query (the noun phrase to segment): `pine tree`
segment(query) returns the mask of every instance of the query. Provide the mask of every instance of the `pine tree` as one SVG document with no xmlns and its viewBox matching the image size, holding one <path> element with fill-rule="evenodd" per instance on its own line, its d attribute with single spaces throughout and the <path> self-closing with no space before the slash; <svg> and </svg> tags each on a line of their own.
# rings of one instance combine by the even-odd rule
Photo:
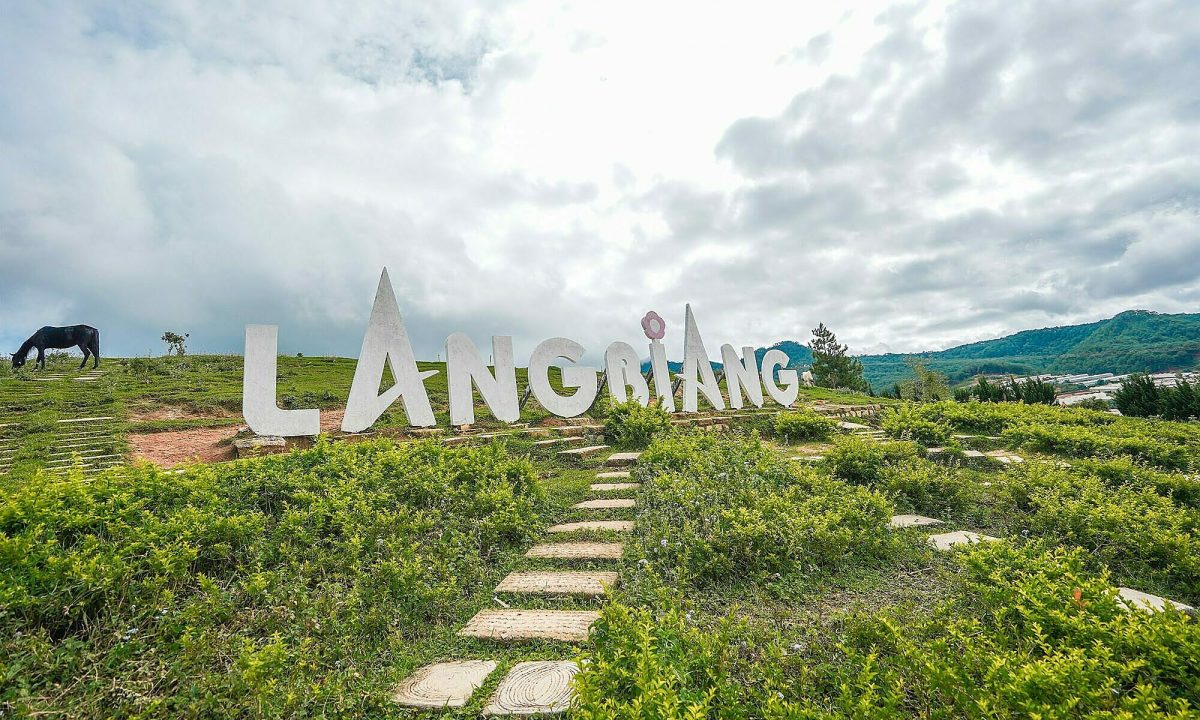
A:
<svg viewBox="0 0 1200 720">
<path fill-rule="evenodd" d="M 1116 407 L 1123 415 L 1139 417 L 1150 417 L 1158 415 L 1162 412 L 1161 400 L 1159 390 L 1147 372 L 1143 374 L 1135 374 L 1122 381 L 1120 388 L 1112 394 L 1112 399 Z"/>
<path fill-rule="evenodd" d="M 847 346 L 839 344 L 834 333 L 822 323 L 812 331 L 813 338 L 809 345 L 813 355 L 812 371 L 816 385 L 832 388 L 843 388 L 864 392 L 869 391 L 869 386 L 863 376 L 863 368 L 861 362 L 856 358 L 846 355 Z"/>
</svg>

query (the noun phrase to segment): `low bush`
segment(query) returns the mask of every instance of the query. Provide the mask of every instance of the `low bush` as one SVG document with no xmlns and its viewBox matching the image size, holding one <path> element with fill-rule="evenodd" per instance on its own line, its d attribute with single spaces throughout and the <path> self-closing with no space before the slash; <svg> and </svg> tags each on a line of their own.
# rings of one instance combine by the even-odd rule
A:
<svg viewBox="0 0 1200 720">
<path fill-rule="evenodd" d="M 951 438 L 952 430 L 946 423 L 927 419 L 915 411 L 912 406 L 902 406 L 884 410 L 881 419 L 881 427 L 890 437 L 906 440 L 911 440 L 927 447 L 945 445 Z"/>
<path fill-rule="evenodd" d="M 606 440 L 609 444 L 626 449 L 643 449 L 648 446 L 656 434 L 670 430 L 670 416 L 658 405 L 643 406 L 635 399 L 631 399 L 623 403 L 613 403 L 608 406 L 605 414 L 604 431 Z"/>
<path fill-rule="evenodd" d="M 892 507 L 882 494 L 792 467 L 765 448 L 756 437 L 738 438 L 704 433 L 686 433 L 659 438 L 641 458 L 643 486 L 639 499 L 638 535 L 642 556 L 670 581 L 701 586 L 733 581 L 760 580 L 775 573 L 783 574 L 809 570 L 827 571 L 889 557 L 898 545 L 895 536 L 887 530 Z"/>
<path fill-rule="evenodd" d="M 6 491 L 0 502 L 0 654 L 7 668 L 0 696 L 19 716 L 122 717 L 361 717 L 387 714 L 386 682 L 411 643 L 457 621 L 479 593 L 488 591 L 487 568 L 506 553 L 516 554 L 537 527 L 541 489 L 531 465 L 496 446 L 450 450 L 435 442 L 395 446 L 385 441 L 333 445 L 322 442 L 307 452 L 165 473 L 151 467 L 125 468 L 89 478 L 40 474 Z"/>
<path fill-rule="evenodd" d="M 825 440 L 838 429 L 837 421 L 831 418 L 825 417 L 808 409 L 780 412 L 774 419 L 774 434 L 785 442 L 816 440 Z"/>
<path fill-rule="evenodd" d="M 835 477 L 855 484 L 866 485 L 874 483 L 880 479 L 884 466 L 915 460 L 922 455 L 918 446 L 911 442 L 902 442 L 880 443 L 867 439 L 854 437 L 837 438 L 833 448 L 826 453 L 825 460 Z"/>
<path fill-rule="evenodd" d="M 1038 463 L 1011 470 L 1006 484 L 1008 511 L 1012 531 L 1084 548 L 1095 569 L 1107 568 L 1126 585 L 1157 589 L 1190 604 L 1200 602 L 1200 514 L 1177 505 L 1151 488 L 1127 485 L 1111 486 L 1101 479 Z"/>
<path fill-rule="evenodd" d="M 974 498 L 974 487 L 954 469 L 922 459 L 905 459 L 896 463 L 883 465 L 873 486 L 893 500 L 899 510 L 936 516 L 943 516 L 955 513 L 967 507 Z"/>
</svg>

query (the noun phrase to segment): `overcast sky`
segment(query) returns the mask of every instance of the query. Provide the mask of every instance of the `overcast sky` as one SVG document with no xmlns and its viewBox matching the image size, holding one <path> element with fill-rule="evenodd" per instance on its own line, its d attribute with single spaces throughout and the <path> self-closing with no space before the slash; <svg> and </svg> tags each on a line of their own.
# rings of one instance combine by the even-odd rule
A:
<svg viewBox="0 0 1200 720">
<path fill-rule="evenodd" d="M 0 340 L 6 353 L 41 325 L 87 323 L 101 328 L 105 355 L 160 353 L 162 331 L 190 332 L 191 351 L 240 352 L 245 322 L 279 324 L 282 353 L 356 355 L 380 270 L 389 268 L 419 358 L 434 358 L 450 331 L 465 330 L 483 347 L 491 334 L 513 334 L 520 365 L 538 339 L 561 334 L 583 342 L 594 358 L 614 338 L 644 344 L 638 319 L 651 308 L 665 317 L 672 357 L 681 353 L 683 304 L 691 301 L 711 356 L 722 342 L 762 345 L 807 337 L 823 321 L 857 352 L 934 349 L 1027 328 L 1096 320 L 1133 307 L 1176 312 L 1200 310 L 1200 12 L 1195 1 L 976 2 L 892 6 L 861 3 L 616 3 L 304 2 L 0 2 Z"/>
</svg>

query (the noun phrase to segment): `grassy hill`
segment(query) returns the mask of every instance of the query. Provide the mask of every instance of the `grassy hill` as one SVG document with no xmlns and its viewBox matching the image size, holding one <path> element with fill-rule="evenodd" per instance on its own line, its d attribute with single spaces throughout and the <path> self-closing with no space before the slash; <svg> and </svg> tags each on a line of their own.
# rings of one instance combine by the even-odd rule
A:
<svg viewBox="0 0 1200 720">
<path fill-rule="evenodd" d="M 1138 310 L 1124 312 L 1110 319 L 1084 324 L 1023 331 L 1001 338 L 962 345 L 944 350 L 926 353 L 869 355 L 860 356 L 867 380 L 877 389 L 887 388 L 909 376 L 908 362 L 913 358 L 921 358 L 927 366 L 947 375 L 952 382 L 963 381 L 979 373 L 1112 372 L 1156 371 L 1193 368 L 1200 364 L 1200 314 L 1166 314 Z M 792 341 L 783 341 L 772 346 L 787 353 L 794 367 L 809 366 L 813 357 L 805 345 Z"/>
</svg>

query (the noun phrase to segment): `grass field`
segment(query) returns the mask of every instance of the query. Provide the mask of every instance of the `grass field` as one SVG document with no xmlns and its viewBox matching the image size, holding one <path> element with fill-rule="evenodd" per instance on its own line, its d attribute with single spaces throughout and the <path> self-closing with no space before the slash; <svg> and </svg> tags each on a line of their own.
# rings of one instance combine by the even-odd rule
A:
<svg viewBox="0 0 1200 720">
<path fill-rule="evenodd" d="M 0 526 L 0 711 L 12 717 L 416 717 L 389 699 L 397 684 L 428 662 L 490 658 L 500 665 L 455 717 L 476 717 L 513 663 L 528 659 L 579 660 L 573 718 L 1194 717 L 1200 702 L 1200 625 L 1186 613 L 1130 611 L 1116 593 L 1123 586 L 1195 606 L 1200 599 L 1200 426 L 1038 406 L 942 403 L 891 407 L 849 432 L 813 412 L 744 414 L 711 431 L 675 426 L 653 411 L 609 412 L 580 444 L 610 441 L 645 448 L 629 478 L 641 487 L 605 495 L 635 498 L 636 508 L 579 510 L 604 456 L 570 461 L 526 434 L 466 447 L 385 437 L 356 443 L 322 441 L 307 451 L 166 472 L 147 466 L 56 472 L 31 459 L 3 479 Z M 40 401 L 3 395 L 25 445 L 54 434 L 57 419 L 106 409 L 118 440 L 155 408 L 192 408 L 184 424 L 234 422 L 241 375 L 233 358 L 151 360 L 152 372 L 114 361 L 96 382 L 5 380 L 46 394 Z M 458 630 L 479 610 L 506 606 L 601 611 L 586 643 L 504 643 L 459 637 Z M 514 597 L 492 591 L 509 571 L 537 569 L 614 569 L 622 580 L 604 599 Z M 583 531 L 561 538 L 624 542 L 621 560 L 549 560 L 522 556 L 555 523 L 599 519 L 633 520 L 632 533 Z M 280 392 L 304 406 L 338 407 L 350 383 L 349 361 L 281 358 Z M 961 529 L 1000 539 L 940 552 L 927 536 Z M 936 517 L 938 526 L 893 530 L 893 514 Z M 812 401 L 863 401 L 821 392 Z M 444 389 L 430 394 L 444 413 Z"/>
</svg>

